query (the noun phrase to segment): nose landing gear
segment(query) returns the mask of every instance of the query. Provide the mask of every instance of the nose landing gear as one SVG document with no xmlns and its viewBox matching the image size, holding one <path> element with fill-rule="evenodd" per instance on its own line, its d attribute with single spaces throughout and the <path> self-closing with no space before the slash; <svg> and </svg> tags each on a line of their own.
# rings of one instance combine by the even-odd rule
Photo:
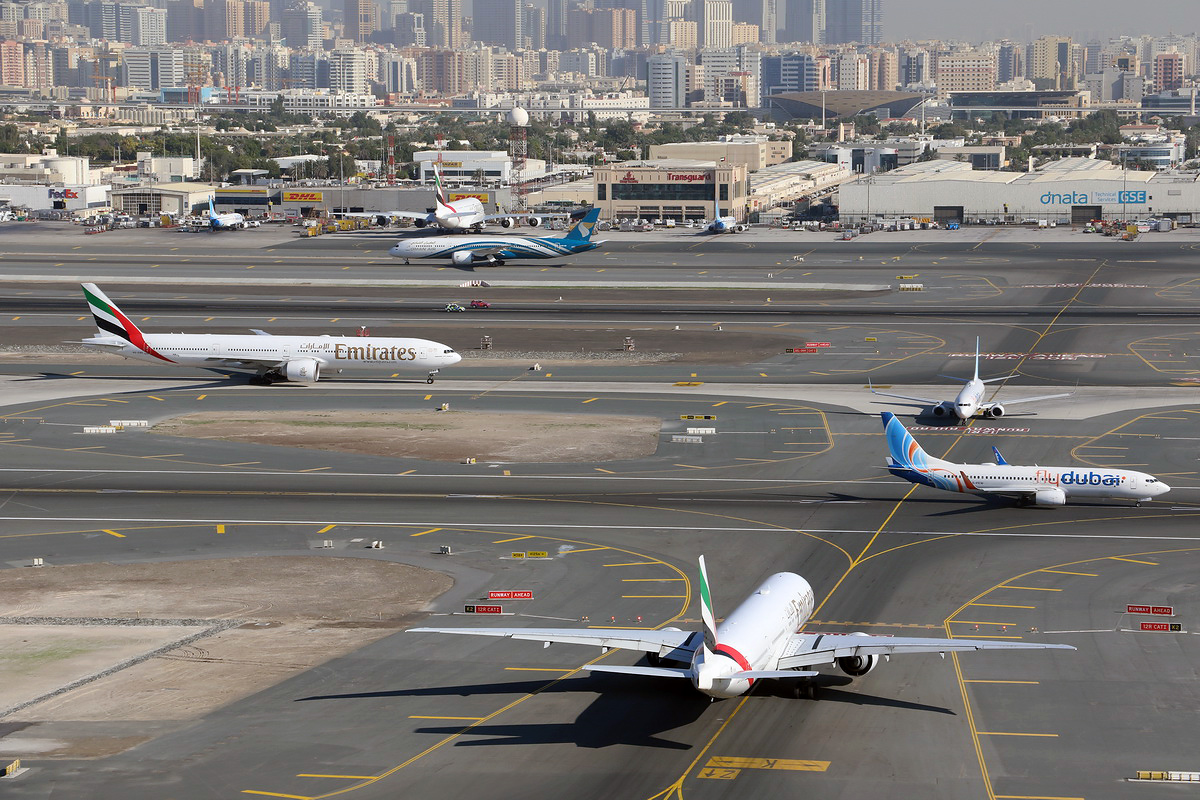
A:
<svg viewBox="0 0 1200 800">
<path fill-rule="evenodd" d="M 429 372 L 427 378 L 427 384 L 433 384 L 435 379 L 435 375 L 436 375 L 441 371 L 436 369 Z"/>
</svg>

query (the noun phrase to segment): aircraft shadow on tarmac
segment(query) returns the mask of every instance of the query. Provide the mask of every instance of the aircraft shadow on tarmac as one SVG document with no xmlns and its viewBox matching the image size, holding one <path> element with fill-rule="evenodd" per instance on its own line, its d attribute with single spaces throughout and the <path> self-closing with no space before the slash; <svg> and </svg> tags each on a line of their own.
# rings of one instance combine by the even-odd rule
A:
<svg viewBox="0 0 1200 800">
<path fill-rule="evenodd" d="M 399 697 L 493 694 L 510 695 L 541 693 L 593 693 L 597 697 L 573 722 L 438 726 L 416 728 L 413 732 L 445 736 L 463 734 L 472 738 L 459 740 L 455 746 L 573 744 L 577 747 L 595 749 L 617 745 L 686 750 L 696 745 L 665 739 L 660 735 L 696 722 L 714 704 L 711 699 L 694 691 L 689 683 L 673 679 L 639 679 L 632 681 L 621 676 L 593 675 L 554 682 L 534 681 L 466 685 L 305 697 L 296 701 L 369 699 Z M 816 679 L 820 701 L 954 715 L 948 708 L 840 690 L 854 681 L 841 675 L 822 675 Z M 791 681 L 764 680 L 754 690 L 754 695 L 793 703 L 807 702 L 793 698 Z"/>
</svg>

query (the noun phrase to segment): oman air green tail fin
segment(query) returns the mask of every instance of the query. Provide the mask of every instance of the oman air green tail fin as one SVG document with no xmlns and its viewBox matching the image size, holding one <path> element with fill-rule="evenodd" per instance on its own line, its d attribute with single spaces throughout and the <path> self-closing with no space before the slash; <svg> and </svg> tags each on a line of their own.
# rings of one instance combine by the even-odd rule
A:
<svg viewBox="0 0 1200 800">
<path fill-rule="evenodd" d="M 715 648 L 717 644 L 716 631 L 717 627 L 711 599 L 711 594 L 703 554 L 699 558 L 700 592 L 702 618 L 705 628 L 705 643 L 710 649 Z"/>
</svg>

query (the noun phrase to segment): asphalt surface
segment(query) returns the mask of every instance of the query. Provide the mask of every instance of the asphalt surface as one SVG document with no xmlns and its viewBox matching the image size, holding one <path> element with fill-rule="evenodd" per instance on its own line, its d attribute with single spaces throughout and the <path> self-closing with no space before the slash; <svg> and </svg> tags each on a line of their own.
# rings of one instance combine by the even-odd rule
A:
<svg viewBox="0 0 1200 800">
<path fill-rule="evenodd" d="M 1155 264 L 1108 281 L 1107 266 L 1029 256 L 1010 269 L 986 273 L 1010 309 L 987 318 L 983 285 L 884 295 L 872 316 L 846 309 L 871 305 L 851 296 L 824 316 L 703 311 L 667 316 L 640 308 L 543 311 L 531 304 L 487 320 L 530 357 L 561 338 L 626 335 L 668 343 L 675 324 L 693 341 L 676 362 L 567 363 L 541 372 L 468 359 L 432 387 L 381 379 L 259 388 L 200 373 L 142 365 L 37 361 L 3 364 L 0 485 L 5 564 L 22 569 L 36 556 L 55 564 L 285 553 L 391 559 L 446 568 L 461 578 L 435 609 L 448 615 L 492 589 L 529 588 L 536 599 L 506 606 L 503 625 L 696 626 L 694 558 L 706 554 L 718 615 L 736 605 L 766 574 L 787 568 L 807 577 L 821 602 L 808 631 L 1014 638 L 1072 643 L 1079 652 L 898 656 L 860 680 L 828 672 L 816 702 L 790 699 L 767 681 L 747 698 L 713 703 L 673 682 L 587 675 L 576 668 L 602 654 L 585 648 L 399 633 L 194 721 L 159 726 L 148 743 L 101 761 L 25 759 L 31 769 L 4 790 L 11 797 L 437 797 L 720 798 L 758 797 L 1123 798 L 1137 769 L 1194 769 L 1195 635 L 1124 632 L 1143 619 L 1121 613 L 1127 603 L 1173 604 L 1185 631 L 1196 629 L 1195 575 L 1200 488 L 1195 446 L 1200 394 L 1191 400 L 1194 319 L 1143 315 L 1192 310 L 1185 258 L 1134 243 Z M 446 401 L 456 411 L 659 415 L 664 436 L 654 457 L 570 464 L 442 463 L 185 439 L 132 430 L 98 439 L 81 427 L 113 418 L 154 420 L 194 411 L 432 408 Z M 988 461 L 994 444 L 1014 463 L 1125 466 L 1162 476 L 1173 492 L 1141 507 L 1099 501 L 1046 511 L 912 487 L 882 471 L 881 407 L 860 388 L 865 378 L 953 391 L 937 374 L 966 375 L 966 353 L 982 328 L 991 375 L 1019 371 L 1018 384 L 1082 385 L 1075 396 L 1036 407 L 1040 414 L 977 422 L 965 429 L 905 417 L 929 452 L 964 461 Z M 212 331 L 262 326 L 281 297 L 233 290 L 223 311 L 213 289 L 131 289 L 148 329 Z M 82 336 L 71 286 L 29 285 L 1 293 L 5 344 Z M 474 316 L 448 318 L 408 305 L 378 320 L 467 349 Z M 353 321 L 323 313 L 318 302 L 271 326 L 360 325 L 375 306 L 347 291 L 361 313 Z M 723 344 L 715 361 L 699 355 L 720 332 L 745 336 L 750 358 Z M 811 334 L 832 345 L 804 355 L 771 352 Z M 11 730 L 0 721 L 0 741 L 60 734 L 50 725 Z M 691 425 L 717 428 L 699 444 L 670 441 Z M 912 316 L 910 303 L 935 298 L 943 317 Z M 173 266 L 182 276 L 224 271 L 214 257 L 199 267 Z M 127 722 L 91 723 L 94 735 L 127 733 Z M 863 281 L 900 273 L 889 264 L 860 269 Z M 168 294 L 181 298 L 164 321 L 152 307 Z M 433 617 L 429 625 L 480 624 L 464 616 Z M 22 308 L 16 291 L 32 291 L 39 308 Z M 1082 287 L 1088 283 L 1145 283 L 1146 288 Z M 605 663 L 634 664 L 632 655 L 614 651 Z M 999 383 L 1000 397 L 1033 390 Z M 547 558 L 515 559 L 512 552 L 547 552 Z M 952 280 L 948 266 L 926 284 Z"/>
</svg>

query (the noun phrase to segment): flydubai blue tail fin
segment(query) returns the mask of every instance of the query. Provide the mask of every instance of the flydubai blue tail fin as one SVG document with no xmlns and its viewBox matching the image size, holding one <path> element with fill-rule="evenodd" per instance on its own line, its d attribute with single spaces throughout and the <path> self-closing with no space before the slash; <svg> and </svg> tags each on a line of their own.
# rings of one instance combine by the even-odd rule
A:
<svg viewBox="0 0 1200 800">
<path fill-rule="evenodd" d="M 216 219 L 216 216 L 214 204 L 214 200 L 211 195 L 208 200 L 209 212 L 209 219 L 212 220 Z"/>
<path fill-rule="evenodd" d="M 907 469 L 925 469 L 931 461 L 939 461 L 928 456 L 900 420 L 890 412 L 882 412 L 881 416 L 892 465 Z"/>
<path fill-rule="evenodd" d="M 585 242 L 589 241 L 599 218 L 600 210 L 598 207 L 594 207 L 565 235 L 564 239 L 568 240 Z"/>
<path fill-rule="evenodd" d="M 994 445 L 992 448 L 994 454 L 996 465 L 1008 465 L 1008 462 L 1004 458 L 999 450 Z"/>
</svg>

